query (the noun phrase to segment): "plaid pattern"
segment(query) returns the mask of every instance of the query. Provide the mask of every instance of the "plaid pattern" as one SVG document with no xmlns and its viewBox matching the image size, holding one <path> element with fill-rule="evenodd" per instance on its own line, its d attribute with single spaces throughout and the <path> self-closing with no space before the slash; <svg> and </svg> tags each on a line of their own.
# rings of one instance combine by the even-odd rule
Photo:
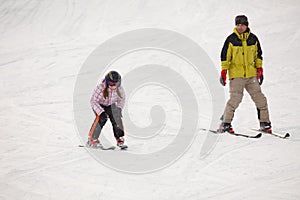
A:
<svg viewBox="0 0 300 200">
<path fill-rule="evenodd" d="M 122 86 L 119 86 L 118 89 L 119 90 L 122 97 L 122 98 L 118 96 L 117 91 L 118 90 L 110 90 L 112 89 L 108 88 L 108 97 L 105 99 L 103 95 L 103 92 L 106 86 L 105 80 L 99 84 L 97 86 L 93 93 L 92 97 L 90 101 L 92 108 L 96 113 L 98 115 L 100 115 L 104 110 L 100 105 L 108 106 L 114 104 L 115 102 L 117 106 L 123 109 L 125 102 L 125 92 Z"/>
</svg>

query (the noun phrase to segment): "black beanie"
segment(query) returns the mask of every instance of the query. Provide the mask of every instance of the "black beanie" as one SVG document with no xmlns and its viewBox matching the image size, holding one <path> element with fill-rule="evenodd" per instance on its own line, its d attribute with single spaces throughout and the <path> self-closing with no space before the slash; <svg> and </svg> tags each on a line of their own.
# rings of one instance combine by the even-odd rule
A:
<svg viewBox="0 0 300 200">
<path fill-rule="evenodd" d="M 248 26 L 249 25 L 247 17 L 244 15 L 238 15 L 237 17 L 236 15 L 235 21 L 235 25 L 242 24 Z"/>
</svg>

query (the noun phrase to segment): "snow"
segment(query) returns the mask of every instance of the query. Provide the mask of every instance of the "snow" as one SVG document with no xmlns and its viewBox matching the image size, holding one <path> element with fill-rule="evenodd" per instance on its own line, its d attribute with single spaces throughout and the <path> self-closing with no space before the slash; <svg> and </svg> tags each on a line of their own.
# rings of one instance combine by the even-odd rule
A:
<svg viewBox="0 0 300 200">
<path fill-rule="evenodd" d="M 300 31 L 300 4 L 297 0 L 281 1 L 216 1 L 177 0 L 155 1 L 134 0 L 98 1 L 63 0 L 43 1 L 2 1 L 0 5 L 0 146 L 0 199 L 75 199 L 226 199 L 279 199 L 292 200 L 300 199 L 299 187 L 300 183 L 300 141 L 298 121 L 300 112 L 298 55 Z M 98 47 L 126 32 L 151 28 L 179 34 L 197 43 L 206 54 L 200 52 L 198 57 L 211 59 L 211 74 L 199 76 L 198 71 L 174 52 L 158 49 L 143 49 L 124 54 L 110 63 L 110 67 L 119 70 L 124 78 L 123 85 L 127 94 L 127 103 L 124 112 L 124 121 L 127 132 L 126 141 L 129 146 L 128 151 L 95 151 L 77 147 L 85 140 L 94 116 L 89 107 L 89 97 L 96 84 L 108 69 L 103 66 L 94 66 L 95 71 L 87 73 L 87 84 L 81 87 L 86 91 L 78 96 L 78 81 L 85 75 L 80 73 L 89 62 Z M 250 139 L 225 135 L 218 137 L 200 130 L 208 127 L 213 117 L 213 95 L 228 97 L 228 85 L 223 89 L 218 82 L 220 67 L 220 51 L 223 43 L 234 27 L 234 17 L 239 14 L 248 15 L 251 30 L 259 37 L 263 49 L 265 78 L 262 88 L 268 100 L 273 127 L 276 132 L 290 131 L 292 138 L 285 140 L 266 135 L 259 139 Z M 248 132 L 247 128 L 257 127 L 256 110 L 249 96 L 246 92 L 243 101 L 235 114 L 233 125 L 237 131 Z M 157 78 L 170 86 L 166 87 L 160 83 L 145 84 L 140 80 L 141 85 L 131 82 L 138 72 L 130 73 L 139 67 L 146 69 L 161 69 L 161 73 Z M 109 122 L 105 127 L 101 136 L 105 145 L 115 144 Z M 166 37 L 162 45 L 172 47 L 181 41 Z M 223 97 L 217 100 L 222 109 L 225 103 Z M 190 134 L 180 136 L 179 131 L 191 130 Z M 153 81 L 149 75 L 145 71 L 143 79 Z M 87 104 L 76 105 L 81 97 Z M 188 81 L 178 87 L 177 82 L 181 83 L 181 79 Z M 184 113 L 191 113 L 197 117 L 187 117 Z M 163 73 L 170 69 L 174 70 L 174 74 Z M 112 54 L 103 54 L 103 59 L 108 58 Z M 82 113 L 81 121 L 75 118 Z M 118 52 L 112 48 L 110 53 Z M 176 140 L 179 146 L 173 145 Z"/>
</svg>

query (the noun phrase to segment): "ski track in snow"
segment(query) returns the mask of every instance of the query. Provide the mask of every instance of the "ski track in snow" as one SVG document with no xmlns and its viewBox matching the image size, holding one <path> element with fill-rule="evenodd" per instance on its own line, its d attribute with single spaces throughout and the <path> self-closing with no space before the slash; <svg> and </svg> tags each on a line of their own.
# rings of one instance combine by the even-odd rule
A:
<svg viewBox="0 0 300 200">
<path fill-rule="evenodd" d="M 168 199 L 178 200 L 219 199 L 225 200 L 240 199 L 278 199 L 293 200 L 300 199 L 299 187 L 300 183 L 300 140 L 298 123 L 300 110 L 299 101 L 300 71 L 298 65 L 298 51 L 300 44 L 299 13 L 300 5 L 298 1 L 212 1 L 138 1 L 97 1 L 65 0 L 43 1 L 8 1 L 2 0 L 0 4 L 0 142 L 0 199 L 8 200 L 61 199 Z M 93 50 L 99 45 L 113 36 L 131 30 L 148 27 L 167 29 L 176 31 L 196 41 L 207 53 L 215 65 L 219 68 L 219 54 L 226 37 L 232 32 L 234 15 L 245 13 L 249 18 L 251 28 L 260 40 L 263 49 L 265 78 L 262 88 L 268 99 L 273 127 L 276 132 L 290 132 L 291 138 L 284 140 L 265 134 L 259 139 L 250 139 L 220 134 L 213 149 L 204 158 L 200 158 L 200 150 L 207 133 L 199 130 L 192 145 L 184 155 L 173 164 L 156 172 L 139 175 L 118 172 L 104 166 L 95 160 L 85 148 L 77 148 L 82 142 L 74 125 L 73 106 L 73 95 L 75 84 L 80 68 Z M 244 99 L 236 113 L 233 125 L 237 132 L 246 132 L 247 128 L 257 127 L 256 111 L 249 95 L 245 94 Z M 147 149 L 147 142 L 134 144 L 128 136 L 129 152 Z M 164 141 L 175 136 L 172 124 L 167 126 L 169 133 L 160 138 Z M 210 120 L 207 116 L 200 113 L 201 120 Z M 105 134 L 111 134 L 110 126 L 105 128 Z M 106 154 L 127 153 L 119 151 L 106 152 Z M 87 88 L 87 93 L 92 92 L 93 88 Z M 207 111 L 205 105 L 200 111 Z M 91 112 L 90 120 L 92 124 L 93 116 Z"/>
</svg>

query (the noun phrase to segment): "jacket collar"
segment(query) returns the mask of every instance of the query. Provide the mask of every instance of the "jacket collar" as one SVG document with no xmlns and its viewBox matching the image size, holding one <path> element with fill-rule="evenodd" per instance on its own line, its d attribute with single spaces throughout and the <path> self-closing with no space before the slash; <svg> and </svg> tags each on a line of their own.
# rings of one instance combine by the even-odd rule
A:
<svg viewBox="0 0 300 200">
<path fill-rule="evenodd" d="M 243 40 L 247 40 L 250 34 L 250 31 L 251 33 L 249 26 L 246 31 L 244 33 L 240 34 L 238 32 L 236 28 L 234 28 L 233 32 L 237 35 L 239 39 L 243 41 Z"/>
</svg>

